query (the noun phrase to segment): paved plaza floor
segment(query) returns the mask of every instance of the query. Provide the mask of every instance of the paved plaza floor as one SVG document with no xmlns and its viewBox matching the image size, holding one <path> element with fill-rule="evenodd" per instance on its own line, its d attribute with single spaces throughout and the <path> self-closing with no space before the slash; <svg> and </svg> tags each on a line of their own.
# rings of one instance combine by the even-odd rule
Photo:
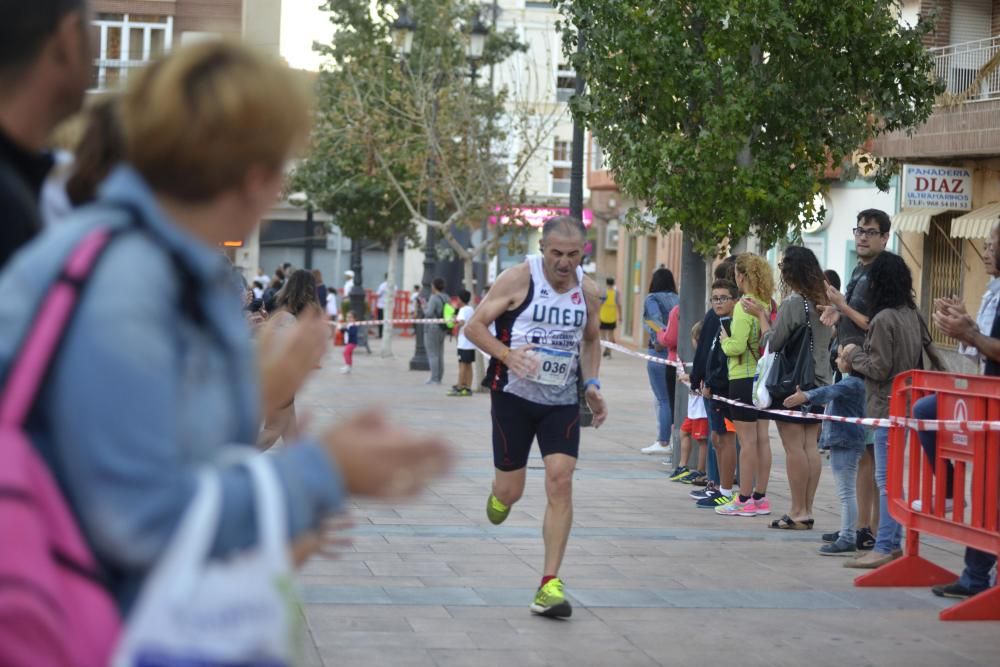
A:
<svg viewBox="0 0 1000 667">
<path fill-rule="evenodd" d="M 533 616 L 528 609 L 542 573 L 541 527 L 545 503 L 542 463 L 536 452 L 530 462 L 526 493 L 502 527 L 491 526 L 483 511 L 493 475 L 488 395 L 445 397 L 457 371 L 454 342 L 446 343 L 445 387 L 423 384 L 429 374 L 407 370 L 414 339 L 395 338 L 393 358 L 378 357 L 379 340 L 371 340 L 374 354 L 356 353 L 353 375 L 339 375 L 340 349 L 330 355 L 299 399 L 300 410 L 311 413 L 314 427 L 360 407 L 378 403 L 414 430 L 446 432 L 458 454 L 454 471 L 419 498 L 403 503 L 352 502 L 353 545 L 336 559 L 314 559 L 299 574 L 309 634 L 308 664 L 330 667 L 503 666 L 608 667 L 711 664 L 945 667 L 1000 664 L 1000 623 L 941 623 L 937 611 L 951 603 L 923 589 L 857 589 L 852 582 L 859 571 L 842 568 L 843 559 L 817 556 L 820 533 L 838 529 L 838 509 L 829 465 L 825 466 L 817 498 L 815 531 L 771 531 L 765 518 L 726 517 L 694 508 L 687 495 L 692 487 L 669 482 L 659 459 L 638 452 L 655 438 L 655 421 L 644 361 L 618 354 L 603 363 L 601 376 L 611 415 L 604 428 L 584 430 L 574 488 L 574 525 L 561 574 L 575 609 L 571 620 L 556 621 Z M 774 468 L 768 493 L 776 517 L 787 511 L 789 500 L 781 445 L 772 426 Z M 922 554 L 958 573 L 962 564 L 960 547 L 929 539 Z"/>
</svg>

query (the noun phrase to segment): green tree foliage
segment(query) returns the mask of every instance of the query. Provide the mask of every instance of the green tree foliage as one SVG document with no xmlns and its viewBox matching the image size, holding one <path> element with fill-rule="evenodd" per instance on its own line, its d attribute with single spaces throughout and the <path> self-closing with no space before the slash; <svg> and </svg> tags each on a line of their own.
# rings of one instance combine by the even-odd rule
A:
<svg viewBox="0 0 1000 667">
<path fill-rule="evenodd" d="M 294 183 L 345 225 L 345 233 L 370 238 L 391 237 L 420 223 L 438 230 L 453 253 L 464 260 L 471 281 L 471 262 L 482 249 L 495 250 L 500 235 L 483 234 L 484 241 L 470 250 L 455 239 L 456 228 L 482 229 L 489 217 L 512 210 L 518 202 L 516 184 L 528 161 L 543 143 L 542 129 L 550 132 L 555 120 L 523 122 L 510 113 L 512 101 L 506 90 L 493 87 L 484 75 L 490 66 L 502 62 L 523 47 L 512 30 L 490 33 L 478 69 L 479 76 L 472 80 L 466 50 L 469 28 L 480 4 L 464 0 L 414 0 L 405 4 L 415 24 L 412 51 L 403 57 L 393 40 L 392 25 L 404 3 L 363 0 L 329 0 L 323 5 L 336 29 L 332 43 L 314 46 L 327 57 L 327 64 L 319 75 L 317 123 L 309 156 L 297 170 Z M 428 218 L 425 205 L 432 197 L 437 213 Z M 516 135 L 519 150 L 516 155 L 506 149 Z"/>
<path fill-rule="evenodd" d="M 663 231 L 678 223 L 702 252 L 713 252 L 722 241 L 756 234 L 765 248 L 801 228 L 802 221 L 814 217 L 814 195 L 821 189 L 824 170 L 849 159 L 867 140 L 884 132 L 911 128 L 929 117 L 939 85 L 932 77 L 933 65 L 920 40 L 931 28 L 925 21 L 912 28 L 898 24 L 899 3 L 893 0 L 697 0 L 555 0 L 563 13 L 564 50 L 575 53 L 577 31 L 582 31 L 586 48 L 572 59 L 578 72 L 585 76 L 589 90 L 574 103 L 574 111 L 592 129 L 606 152 L 613 176 L 624 191 L 645 202 Z M 876 182 L 886 186 L 884 165 L 873 165 L 883 170 Z"/>
</svg>

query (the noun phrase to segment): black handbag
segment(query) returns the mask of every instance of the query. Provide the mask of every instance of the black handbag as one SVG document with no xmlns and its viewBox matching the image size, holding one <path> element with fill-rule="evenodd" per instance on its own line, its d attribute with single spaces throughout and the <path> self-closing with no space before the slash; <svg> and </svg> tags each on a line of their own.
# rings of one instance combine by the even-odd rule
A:
<svg viewBox="0 0 1000 667">
<path fill-rule="evenodd" d="M 806 318 L 806 322 L 795 330 L 781 350 L 775 353 L 775 358 L 765 385 L 772 398 L 772 405 L 779 405 L 788 397 L 795 393 L 797 387 L 805 391 L 816 388 L 816 375 L 813 334 L 811 326 L 808 301 L 803 297 Z"/>
</svg>

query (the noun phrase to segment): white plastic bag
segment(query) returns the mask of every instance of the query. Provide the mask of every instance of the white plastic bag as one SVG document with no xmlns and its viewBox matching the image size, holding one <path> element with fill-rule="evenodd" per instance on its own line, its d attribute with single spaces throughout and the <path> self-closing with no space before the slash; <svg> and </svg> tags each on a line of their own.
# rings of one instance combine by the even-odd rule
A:
<svg viewBox="0 0 1000 667">
<path fill-rule="evenodd" d="M 754 406 L 765 410 L 771 406 L 772 399 L 766 387 L 767 378 L 770 373 L 775 358 L 775 354 L 769 350 L 769 341 L 765 346 L 764 352 L 758 361 L 754 378 L 753 390 L 752 397 Z"/>
<path fill-rule="evenodd" d="M 198 490 L 169 545 L 145 583 L 128 621 L 113 661 L 113 667 L 219 667 L 235 665 L 242 667 L 284 667 L 295 663 L 301 623 L 286 544 L 286 518 L 284 498 L 270 460 L 264 456 L 256 456 L 247 461 L 255 491 L 258 538 L 257 545 L 223 560 L 207 558 L 218 528 L 222 492 L 218 474 L 202 471 Z"/>
</svg>

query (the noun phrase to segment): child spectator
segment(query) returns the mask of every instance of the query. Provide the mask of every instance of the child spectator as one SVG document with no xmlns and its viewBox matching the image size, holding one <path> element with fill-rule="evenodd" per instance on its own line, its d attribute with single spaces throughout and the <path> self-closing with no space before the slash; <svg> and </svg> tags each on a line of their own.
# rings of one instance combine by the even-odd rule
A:
<svg viewBox="0 0 1000 667">
<path fill-rule="evenodd" d="M 736 477 L 737 459 L 736 437 L 729 428 L 731 414 L 729 404 L 711 400 L 714 394 L 724 397 L 729 395 L 728 359 L 721 347 L 721 333 L 731 331 L 732 315 L 740 293 L 736 284 L 726 279 L 718 279 L 712 284 L 711 303 L 717 325 L 715 335 L 707 341 L 708 351 L 705 360 L 705 374 L 701 385 L 702 393 L 706 400 L 706 409 L 712 434 L 712 444 L 716 454 L 720 481 L 718 487 L 706 489 L 705 495 L 696 497 L 698 507 L 712 509 L 726 504 L 731 501 Z"/>
<path fill-rule="evenodd" d="M 858 464 L 865 448 L 865 428 L 859 424 L 829 421 L 822 432 L 822 444 L 831 451 L 831 465 L 841 505 L 841 526 L 834 541 L 821 546 L 818 551 L 821 556 L 853 556 L 857 550 L 855 525 L 857 521 L 858 509 L 856 494 L 856 481 Z M 844 375 L 839 382 L 805 392 L 798 390 L 784 401 L 784 407 L 789 408 L 810 404 L 828 404 L 828 413 L 846 417 L 863 417 L 865 409 L 865 385 L 862 379 L 850 373 L 850 366 L 838 355 L 838 368 Z"/>
<path fill-rule="evenodd" d="M 447 396 L 460 396 L 465 397 L 472 396 L 471 386 L 473 378 L 473 366 L 476 348 L 465 335 L 464 325 L 473 316 L 474 308 L 469 305 L 471 298 L 471 293 L 467 290 L 461 290 L 458 295 L 461 305 L 457 314 L 454 330 L 457 334 L 458 374 L 458 383 L 448 392 Z"/>
<path fill-rule="evenodd" d="M 343 355 L 345 366 L 340 369 L 340 374 L 351 374 L 353 365 L 353 353 L 358 343 L 358 328 L 355 315 L 352 311 L 348 311 L 346 318 L 346 325 L 342 327 L 345 331 L 345 347 L 343 351 Z"/>
<path fill-rule="evenodd" d="M 670 480 L 690 484 L 705 478 L 705 473 L 707 457 L 707 441 L 709 429 L 708 419 L 703 397 L 695 391 L 690 391 L 688 399 L 688 408 L 687 415 L 681 426 L 681 434 L 680 438 L 681 448 L 680 465 L 671 473 Z M 692 328 L 691 332 L 693 349 L 697 349 L 698 340 L 702 326 L 702 322 L 697 322 Z M 695 468 L 691 469 L 692 439 L 698 442 L 698 462 Z M 689 383 L 689 377 L 682 373 L 680 380 L 684 383 Z"/>
</svg>

